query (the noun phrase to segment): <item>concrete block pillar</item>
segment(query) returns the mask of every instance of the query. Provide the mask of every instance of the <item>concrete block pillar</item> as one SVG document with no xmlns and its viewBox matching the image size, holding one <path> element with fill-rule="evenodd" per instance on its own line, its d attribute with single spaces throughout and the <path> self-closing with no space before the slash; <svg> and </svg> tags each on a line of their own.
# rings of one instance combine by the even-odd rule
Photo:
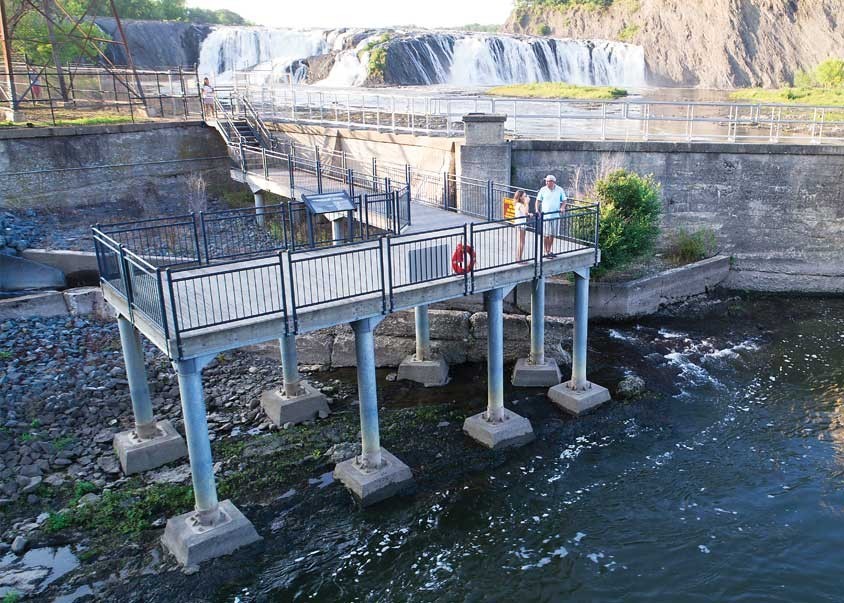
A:
<svg viewBox="0 0 844 603">
<path fill-rule="evenodd" d="M 351 324 L 355 334 L 355 342 L 362 448 L 361 456 L 337 464 L 333 475 L 346 486 L 364 506 L 381 501 L 411 486 L 413 482 L 410 469 L 397 458 L 381 447 L 378 416 L 375 362 L 374 330 L 382 317 L 359 319 Z"/>
<path fill-rule="evenodd" d="M 296 424 L 315 419 L 321 414 L 326 415 L 330 412 L 326 396 L 305 381 L 301 379 L 298 370 L 296 339 L 294 334 L 286 334 L 279 339 L 283 378 L 283 385 L 281 390 L 277 389 L 268 390 L 261 395 L 261 404 L 269 419 L 278 426 L 282 426 L 288 423 Z"/>
<path fill-rule="evenodd" d="M 414 309 L 415 317 L 416 350 L 414 355 L 408 356 L 402 361 L 398 368 L 398 378 L 418 382 L 428 387 L 445 385 L 448 381 L 448 366 L 444 358 L 439 355 L 434 355 L 431 349 L 429 315 L 429 309 L 427 305 L 420 305 Z"/>
<path fill-rule="evenodd" d="M 118 316 L 118 324 L 134 417 L 135 429 L 114 434 L 113 445 L 124 474 L 129 475 L 156 468 L 184 457 L 187 453 L 185 442 L 169 421 L 155 421 L 145 369 L 143 350 L 139 334 L 132 324 L 124 317 Z"/>
<path fill-rule="evenodd" d="M 508 116 L 500 114 L 471 113 L 463 116 L 465 138 L 463 144 L 458 147 L 456 171 L 458 176 L 477 179 L 486 182 L 490 180 L 500 184 L 509 185 L 511 176 L 511 145 L 505 138 L 505 124 Z M 478 212 L 477 195 L 473 194 L 471 199 L 463 199 L 464 187 L 458 186 L 456 192 L 456 201 L 458 209 L 462 209 L 465 204 L 472 203 L 471 211 Z M 503 218 L 503 208 L 492 204 L 493 200 L 489 199 L 490 218 Z"/>
<path fill-rule="evenodd" d="M 540 276 L 534 279 L 531 284 L 531 346 L 529 358 L 518 359 L 512 375 L 512 382 L 514 386 L 527 387 L 549 387 L 561 383 L 561 374 L 555 359 L 546 358 L 544 349 L 545 339 L 545 278 Z"/>
<path fill-rule="evenodd" d="M 179 386 L 188 447 L 195 502 L 195 510 L 169 519 L 161 542 L 183 566 L 194 566 L 206 560 L 228 554 L 260 539 L 253 526 L 229 500 L 218 502 L 207 422 L 201 371 L 213 357 L 205 357 L 175 361 L 179 380 Z"/>
<path fill-rule="evenodd" d="M 343 218 L 331 220 L 332 232 L 332 237 L 333 245 L 336 246 L 341 245 L 345 242 L 345 238 L 343 226 Z"/>
<path fill-rule="evenodd" d="M 486 411 L 466 419 L 463 428 L 465 433 L 486 447 L 493 449 L 523 445 L 533 440 L 534 436 L 529 420 L 504 408 L 503 394 L 504 366 L 503 300 L 507 293 L 506 289 L 500 288 L 485 293 L 485 301 L 488 317 L 488 399 Z"/>
<path fill-rule="evenodd" d="M 256 222 L 258 226 L 263 227 L 265 223 L 265 211 L 264 209 L 265 205 L 263 191 L 259 190 L 253 193 L 255 209 L 256 218 Z"/>
<path fill-rule="evenodd" d="M 575 318 L 572 351 L 572 375 L 569 381 L 549 389 L 548 395 L 551 401 L 570 413 L 576 415 L 582 414 L 609 400 L 610 396 L 606 388 L 589 382 L 586 377 L 589 278 L 590 272 L 588 268 L 575 270 Z"/>
</svg>

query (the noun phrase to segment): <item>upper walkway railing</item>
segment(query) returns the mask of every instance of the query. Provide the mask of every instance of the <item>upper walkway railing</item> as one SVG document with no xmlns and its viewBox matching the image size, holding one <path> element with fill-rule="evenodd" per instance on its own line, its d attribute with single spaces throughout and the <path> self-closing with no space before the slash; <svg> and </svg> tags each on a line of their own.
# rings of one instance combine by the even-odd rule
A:
<svg viewBox="0 0 844 603">
<path fill-rule="evenodd" d="M 844 111 L 843 107 L 714 102 L 660 101 L 637 99 L 608 101 L 596 100 L 578 100 L 512 99 L 483 96 L 426 96 L 328 90 L 315 87 L 261 86 L 239 87 L 238 93 L 246 97 L 262 120 L 372 129 L 388 132 L 427 135 L 462 136 L 463 130 L 462 116 L 471 112 L 507 114 L 505 127 L 508 134 L 516 138 L 643 141 L 792 143 L 844 144 Z"/>
<path fill-rule="evenodd" d="M 597 262 L 599 215 L 598 205 L 575 206 L 563 213 L 477 223 L 404 235 L 375 235 L 361 231 L 352 242 L 324 249 L 296 248 L 302 233 L 285 225 L 286 212 L 297 211 L 286 205 L 257 209 L 195 214 L 94 227 L 93 231 L 101 283 L 125 302 L 132 322 L 142 322 L 172 357 L 181 356 L 181 338 L 189 333 L 261 318 L 282 318 L 285 332 L 298 332 L 301 313 L 359 300 L 378 300 L 383 314 L 397 310 L 396 296 L 403 291 L 445 282 L 457 286 L 458 295 L 476 292 L 476 279 L 492 271 L 531 267 L 533 275 L 543 275 L 545 261 L 571 253 L 589 251 Z M 178 350 L 169 349 L 171 338 L 176 339 Z M 523 248 L 520 258 L 516 250 L 521 239 Z"/>
</svg>

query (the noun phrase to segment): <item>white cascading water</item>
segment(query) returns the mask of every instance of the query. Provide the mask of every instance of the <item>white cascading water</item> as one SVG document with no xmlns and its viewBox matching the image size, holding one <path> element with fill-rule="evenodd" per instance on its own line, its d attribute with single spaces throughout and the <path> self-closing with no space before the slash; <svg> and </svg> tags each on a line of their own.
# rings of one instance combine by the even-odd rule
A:
<svg viewBox="0 0 844 603">
<path fill-rule="evenodd" d="M 613 41 L 538 38 L 468 33 L 441 33 L 397 34 L 393 30 L 390 45 L 400 45 L 400 52 L 390 49 L 387 57 L 400 61 L 399 80 L 390 83 L 405 84 L 493 85 L 499 84 L 556 81 L 585 85 L 641 86 L 645 84 L 645 59 L 642 47 Z M 361 30 L 291 30 L 250 27 L 218 27 L 206 38 L 201 47 L 199 68 L 202 75 L 209 75 L 219 83 L 229 81 L 233 70 L 251 70 L 280 78 L 297 61 L 315 55 L 334 53 L 334 62 L 328 76 L 317 85 L 343 87 L 363 85 L 367 79 L 369 54 L 365 49 L 368 43 L 381 37 L 382 31 L 371 33 L 349 49 L 351 36 L 361 34 Z M 304 80 L 305 69 L 301 68 L 293 74 Z"/>
<path fill-rule="evenodd" d="M 522 38 L 477 35 L 458 38 L 454 41 L 452 64 L 446 82 L 455 85 L 488 85 L 550 81 L 558 81 L 582 85 L 613 85 L 642 86 L 645 82 L 644 50 L 638 46 L 603 40 L 589 41 L 566 39 Z"/>
<path fill-rule="evenodd" d="M 199 74 L 210 77 L 219 84 L 230 80 L 233 70 L 250 70 L 271 72 L 279 69 L 286 70 L 294 61 L 315 55 L 324 54 L 332 50 L 334 40 L 322 30 L 301 30 L 271 29 L 255 27 L 217 27 L 207 36 L 201 45 L 199 61 Z"/>
</svg>

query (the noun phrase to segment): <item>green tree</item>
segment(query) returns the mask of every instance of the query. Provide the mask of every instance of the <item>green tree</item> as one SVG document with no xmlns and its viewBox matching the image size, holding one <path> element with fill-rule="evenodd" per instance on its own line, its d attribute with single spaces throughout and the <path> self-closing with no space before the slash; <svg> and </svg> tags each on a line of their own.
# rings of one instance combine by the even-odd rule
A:
<svg viewBox="0 0 844 603">
<path fill-rule="evenodd" d="M 817 66 L 815 73 L 815 78 L 820 86 L 830 88 L 840 88 L 844 87 L 844 60 L 835 58 L 829 58 Z"/>
<path fill-rule="evenodd" d="M 69 0 L 61 4 L 70 16 L 54 8 L 51 13 L 54 32 L 58 48 L 58 57 L 61 62 L 76 61 L 82 58 L 93 59 L 99 55 L 91 42 L 86 42 L 84 38 L 88 36 L 99 37 L 107 37 L 105 33 L 89 19 L 76 26 L 76 21 L 85 13 L 86 3 L 81 0 Z M 13 52 L 26 56 L 30 63 L 38 65 L 53 63 L 52 46 L 49 35 L 46 18 L 42 12 L 17 0 L 10 3 L 9 12 L 13 16 L 12 43 Z"/>
<path fill-rule="evenodd" d="M 660 186 L 651 176 L 642 176 L 619 168 L 594 184 L 595 190 L 601 205 L 601 217 L 599 241 L 601 252 L 601 263 L 593 272 L 598 276 L 612 269 L 622 267 L 633 260 L 653 251 L 659 232 L 659 219 L 661 211 Z"/>
</svg>

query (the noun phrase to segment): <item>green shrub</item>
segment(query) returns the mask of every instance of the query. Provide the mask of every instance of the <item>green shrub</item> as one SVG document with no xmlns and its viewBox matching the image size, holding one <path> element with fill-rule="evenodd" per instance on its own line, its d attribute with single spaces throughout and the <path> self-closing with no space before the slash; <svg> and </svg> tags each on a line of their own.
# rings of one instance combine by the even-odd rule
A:
<svg viewBox="0 0 844 603">
<path fill-rule="evenodd" d="M 544 36 L 550 35 L 552 32 L 552 28 L 547 24 L 542 24 L 538 29 L 538 34 Z"/>
<path fill-rule="evenodd" d="M 828 88 L 839 88 L 844 87 L 844 60 L 835 58 L 830 58 L 819 64 L 815 72 L 815 78 L 820 86 Z"/>
<path fill-rule="evenodd" d="M 659 233 L 659 218 L 661 210 L 660 193 L 660 185 L 650 176 L 642 176 L 619 168 L 595 183 L 597 197 L 601 204 L 601 219 L 599 240 L 601 252 L 601 264 L 593 270 L 593 274 L 598 277 L 610 270 L 622 267 L 634 260 L 652 251 Z"/>
<path fill-rule="evenodd" d="M 677 264 L 682 265 L 702 260 L 713 255 L 717 249 L 717 240 L 713 230 L 707 228 L 691 232 L 681 228 L 672 235 L 666 254 L 669 260 Z"/>
</svg>

